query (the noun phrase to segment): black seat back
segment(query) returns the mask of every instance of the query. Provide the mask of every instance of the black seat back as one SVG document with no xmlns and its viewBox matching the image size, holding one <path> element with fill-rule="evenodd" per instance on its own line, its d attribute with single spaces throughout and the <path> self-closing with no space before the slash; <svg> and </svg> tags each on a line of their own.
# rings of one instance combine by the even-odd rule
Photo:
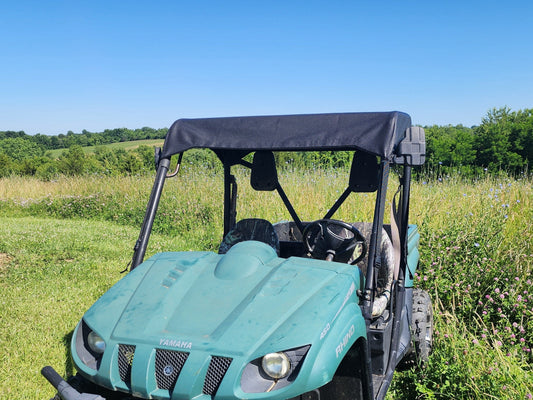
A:
<svg viewBox="0 0 533 400">
<path fill-rule="evenodd" d="M 276 252 L 279 256 L 280 248 L 278 236 L 272 224 L 268 220 L 251 218 L 239 221 L 228 233 L 224 238 L 219 248 L 218 254 L 225 254 L 234 244 L 248 240 L 256 240 L 270 245 Z"/>
<path fill-rule="evenodd" d="M 372 192 L 377 191 L 379 179 L 379 165 L 377 162 L 377 157 L 365 152 L 359 151 L 354 154 L 349 179 L 349 189 L 353 192 Z"/>
<path fill-rule="evenodd" d="M 252 188 L 258 191 L 272 191 L 277 189 L 279 185 L 274 155 L 271 151 L 258 151 L 254 154 L 251 172 L 251 184 Z"/>
</svg>

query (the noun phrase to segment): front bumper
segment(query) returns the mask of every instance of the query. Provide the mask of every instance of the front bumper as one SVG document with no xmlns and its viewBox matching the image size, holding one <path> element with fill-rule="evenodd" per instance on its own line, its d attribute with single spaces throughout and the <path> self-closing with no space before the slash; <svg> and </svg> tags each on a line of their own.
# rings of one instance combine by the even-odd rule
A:
<svg viewBox="0 0 533 400">
<path fill-rule="evenodd" d="M 72 386 L 67 382 L 50 366 L 46 366 L 41 370 L 41 374 L 51 383 L 58 392 L 58 395 L 64 400 L 105 400 L 105 398 L 97 394 L 85 393 L 81 393 Z"/>
</svg>

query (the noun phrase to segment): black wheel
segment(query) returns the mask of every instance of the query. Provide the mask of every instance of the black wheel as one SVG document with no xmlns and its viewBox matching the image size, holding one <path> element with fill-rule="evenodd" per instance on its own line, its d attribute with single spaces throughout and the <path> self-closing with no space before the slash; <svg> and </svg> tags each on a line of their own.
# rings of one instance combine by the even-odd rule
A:
<svg viewBox="0 0 533 400">
<path fill-rule="evenodd" d="M 419 365 L 424 365 L 428 360 L 432 349 L 433 341 L 433 312 L 431 299 L 428 293 L 420 289 L 413 289 L 413 297 L 412 320 L 411 325 L 413 344 L 414 347 L 413 352 L 414 358 Z"/>
<path fill-rule="evenodd" d="M 397 366 L 397 370 L 406 370 L 416 366 L 423 367 L 428 360 L 432 349 L 433 339 L 433 312 L 431 300 L 428 293 L 418 288 L 413 289 L 413 299 L 411 321 L 411 345 L 406 353 Z"/>
</svg>

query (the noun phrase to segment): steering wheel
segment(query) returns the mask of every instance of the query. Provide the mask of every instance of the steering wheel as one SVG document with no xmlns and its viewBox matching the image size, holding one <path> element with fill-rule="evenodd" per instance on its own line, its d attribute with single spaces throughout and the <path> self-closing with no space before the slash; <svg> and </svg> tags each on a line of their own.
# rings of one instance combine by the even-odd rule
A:
<svg viewBox="0 0 533 400">
<path fill-rule="evenodd" d="M 352 266 L 363 259 L 367 251 L 367 245 L 364 237 L 357 228 L 352 225 L 342 221 L 330 219 L 323 219 L 309 223 L 305 228 L 303 232 L 303 241 L 306 248 L 313 258 L 322 259 L 329 261 L 348 262 L 357 246 L 361 246 L 361 252 L 359 256 L 351 262 Z"/>
</svg>

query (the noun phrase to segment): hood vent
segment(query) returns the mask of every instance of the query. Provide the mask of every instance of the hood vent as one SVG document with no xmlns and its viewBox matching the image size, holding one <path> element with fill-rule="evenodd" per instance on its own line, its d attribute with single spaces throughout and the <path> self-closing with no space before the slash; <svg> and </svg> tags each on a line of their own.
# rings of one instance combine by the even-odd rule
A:
<svg viewBox="0 0 533 400">
<path fill-rule="evenodd" d="M 128 345 L 120 344 L 118 350 L 118 364 L 119 374 L 122 381 L 129 387 L 131 386 L 131 370 L 133 362 L 136 346 L 134 345 Z"/>
<path fill-rule="evenodd" d="M 213 397 L 216 393 L 232 361 L 232 358 L 213 356 L 209 365 L 204 384 L 202 393 Z"/>
<path fill-rule="evenodd" d="M 155 371 L 157 386 L 157 388 L 172 391 L 175 385 L 181 371 L 190 353 L 168 350 L 158 349 L 156 350 L 155 365 Z"/>
</svg>

